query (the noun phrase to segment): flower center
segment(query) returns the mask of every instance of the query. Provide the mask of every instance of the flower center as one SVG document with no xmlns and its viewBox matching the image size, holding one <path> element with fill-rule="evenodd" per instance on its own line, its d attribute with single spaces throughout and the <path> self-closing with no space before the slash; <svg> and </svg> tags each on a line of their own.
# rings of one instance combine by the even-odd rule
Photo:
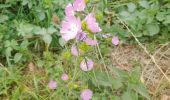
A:
<svg viewBox="0 0 170 100">
<path fill-rule="evenodd" d="M 73 32 L 77 32 L 78 30 L 77 25 L 73 23 L 70 25 L 70 31 Z"/>
</svg>

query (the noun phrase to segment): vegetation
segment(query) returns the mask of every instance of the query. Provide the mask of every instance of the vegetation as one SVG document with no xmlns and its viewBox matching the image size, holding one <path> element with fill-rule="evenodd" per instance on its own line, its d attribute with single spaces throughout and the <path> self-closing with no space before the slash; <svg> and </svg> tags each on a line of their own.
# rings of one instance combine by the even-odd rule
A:
<svg viewBox="0 0 170 100">
<path fill-rule="evenodd" d="M 170 78 L 167 74 L 170 68 L 164 69 L 159 66 L 154 54 L 159 47 L 164 49 L 164 46 L 169 46 L 170 34 L 170 0 L 81 0 L 85 3 L 85 7 L 75 11 L 76 20 L 77 22 L 79 17 L 81 21 L 81 32 L 76 34 L 86 33 L 87 37 L 82 39 L 81 35 L 78 40 L 75 35 L 73 39 L 60 30 L 71 31 L 68 29 L 63 29 L 63 23 L 64 21 L 72 25 L 73 24 L 66 19 L 71 15 L 67 15 L 65 10 L 69 3 L 74 4 L 75 1 L 82 1 L 80 0 L 4 0 L 0 0 L 0 85 L 0 100 L 24 100 L 22 99 L 30 100 L 76 100 L 78 99 L 89 100 L 91 96 L 93 100 L 150 100 L 160 96 L 159 89 L 165 89 L 169 86 Z M 161 78 L 166 80 L 164 81 L 161 80 L 159 85 L 157 87 L 155 94 L 151 93 L 145 80 L 142 76 L 144 69 L 141 62 L 134 60 L 131 61 L 131 66 L 123 65 L 128 67 L 122 68 L 120 64 L 115 65 L 112 60 L 112 56 L 113 49 L 118 49 L 121 47 L 125 47 L 128 45 L 132 45 L 140 49 L 140 52 L 145 52 L 146 54 L 156 67 L 161 74 Z M 83 95 L 89 95 L 89 98 L 83 99 Z M 88 14 L 90 16 L 88 24 L 87 18 Z M 161 82 L 168 84 L 161 85 Z M 167 56 L 169 62 L 170 55 Z M 93 27 L 89 25 L 93 23 Z"/>
</svg>

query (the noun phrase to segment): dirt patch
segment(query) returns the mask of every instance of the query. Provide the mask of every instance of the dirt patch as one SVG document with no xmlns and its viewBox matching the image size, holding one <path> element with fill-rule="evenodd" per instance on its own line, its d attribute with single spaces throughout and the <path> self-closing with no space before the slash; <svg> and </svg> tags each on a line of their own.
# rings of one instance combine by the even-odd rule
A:
<svg viewBox="0 0 170 100">
<path fill-rule="evenodd" d="M 136 65 L 140 65 L 142 67 L 141 80 L 147 86 L 150 93 L 151 94 L 153 95 L 154 100 L 159 100 L 165 96 L 170 98 L 170 84 L 166 79 L 161 72 L 155 65 L 151 59 L 140 47 L 136 46 L 129 45 L 125 45 L 123 46 L 118 46 L 118 47 L 113 49 L 112 54 L 112 61 L 114 65 L 119 67 L 120 69 L 128 71 L 132 70 Z M 170 80 L 170 43 L 169 43 L 159 46 L 153 54 L 154 57 L 156 62 L 158 65 L 169 78 Z M 157 98 L 159 95 L 159 99 Z"/>
</svg>

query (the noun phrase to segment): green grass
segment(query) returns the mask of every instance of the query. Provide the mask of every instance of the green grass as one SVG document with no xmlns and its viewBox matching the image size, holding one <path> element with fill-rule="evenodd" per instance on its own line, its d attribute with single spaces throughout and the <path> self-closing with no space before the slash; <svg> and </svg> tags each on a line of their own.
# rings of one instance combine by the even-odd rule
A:
<svg viewBox="0 0 170 100">
<path fill-rule="evenodd" d="M 102 38 L 102 34 L 109 33 L 112 35 L 117 35 L 120 37 L 122 44 L 135 44 L 134 40 L 127 30 L 119 21 L 116 16 L 119 16 L 130 27 L 137 37 L 142 43 L 150 43 L 150 48 L 149 49 L 151 52 L 155 50 L 156 44 L 161 43 L 165 43 L 170 40 L 169 35 L 170 30 L 169 26 L 169 18 L 170 10 L 168 0 L 161 1 L 151 0 L 142 4 L 135 0 L 115 0 L 89 0 L 87 11 L 91 11 L 94 6 L 95 15 L 103 30 L 103 32 L 95 35 L 98 40 L 101 41 L 100 45 L 96 47 L 90 47 L 85 44 L 81 44 L 77 45 L 88 55 L 84 56 L 94 59 L 95 66 L 93 70 L 89 72 L 83 72 L 80 68 L 80 63 L 83 58 L 82 56 L 76 57 L 72 56 L 70 52 L 70 48 L 73 41 L 66 43 L 62 41 L 60 34 L 60 24 L 64 17 L 64 7 L 71 1 L 67 0 L 0 0 L 0 85 L 0 99 L 4 100 L 75 100 L 80 99 L 80 94 L 82 90 L 88 88 L 93 91 L 93 100 L 140 100 L 151 99 L 145 85 L 140 81 L 141 67 L 137 65 L 134 66 L 133 70 L 129 72 L 121 70 L 112 64 L 110 58 L 111 50 L 116 47 L 111 44 L 111 38 L 105 39 Z M 59 86 L 54 90 L 48 89 L 48 82 L 52 79 L 56 81 Z M 61 80 L 62 73 L 67 73 L 69 76 L 69 80 L 65 82 Z M 154 5 L 156 6 L 151 9 L 146 8 L 149 2 L 149 6 Z M 143 18 L 139 18 L 139 15 L 144 13 Z"/>
</svg>

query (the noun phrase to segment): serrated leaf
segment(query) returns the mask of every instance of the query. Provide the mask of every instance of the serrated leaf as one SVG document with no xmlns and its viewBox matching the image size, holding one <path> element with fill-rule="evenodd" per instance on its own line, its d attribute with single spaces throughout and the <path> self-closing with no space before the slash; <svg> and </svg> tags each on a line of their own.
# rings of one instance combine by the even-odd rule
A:
<svg viewBox="0 0 170 100">
<path fill-rule="evenodd" d="M 16 53 L 14 57 L 14 61 L 16 64 L 19 60 L 20 62 L 21 57 L 22 59 L 22 54 L 20 53 Z"/>
</svg>

